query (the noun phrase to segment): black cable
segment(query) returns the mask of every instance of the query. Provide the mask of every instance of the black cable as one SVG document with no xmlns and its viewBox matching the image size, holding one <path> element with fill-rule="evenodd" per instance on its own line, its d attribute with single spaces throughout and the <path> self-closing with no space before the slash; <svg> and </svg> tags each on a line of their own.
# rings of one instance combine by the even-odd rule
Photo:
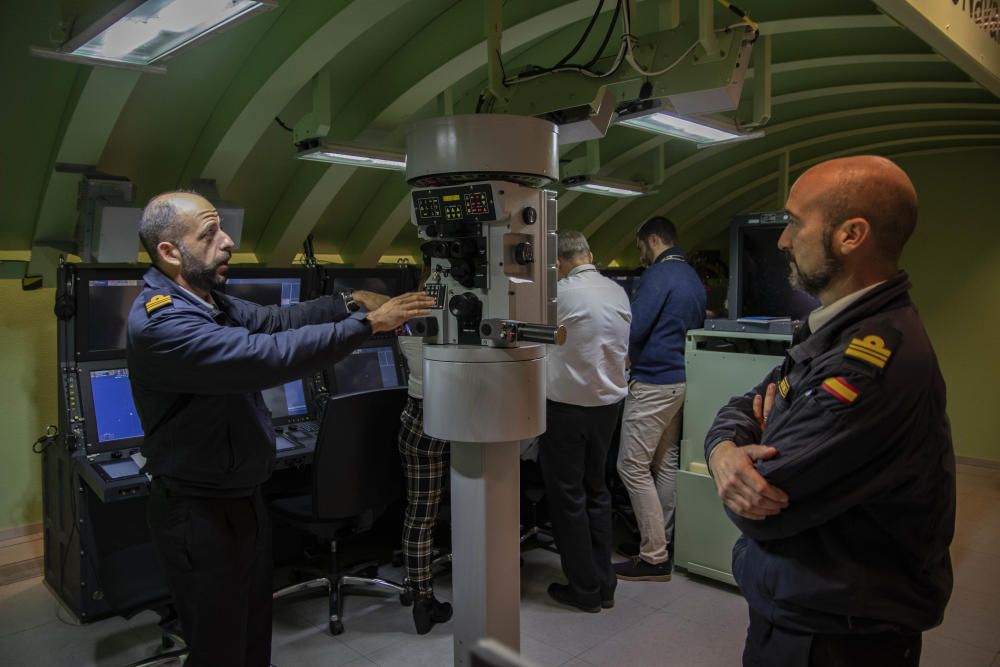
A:
<svg viewBox="0 0 1000 667">
<path fill-rule="evenodd" d="M 584 32 L 573 49 L 556 64 L 553 68 L 557 68 L 566 64 L 576 54 L 586 41 L 600 14 L 605 0 L 599 0 L 598 6 Z"/>
<path fill-rule="evenodd" d="M 274 119 L 280 127 L 289 132 L 293 132 L 293 129 L 287 125 L 277 116 L 276 115 Z"/>
<path fill-rule="evenodd" d="M 593 66 L 602 55 L 610 40 L 619 17 L 619 15 L 623 0 L 618 0 L 615 7 L 614 13 L 603 41 L 601 45 L 592 58 L 585 64 L 581 66 L 584 69 L 588 69 Z"/>
</svg>

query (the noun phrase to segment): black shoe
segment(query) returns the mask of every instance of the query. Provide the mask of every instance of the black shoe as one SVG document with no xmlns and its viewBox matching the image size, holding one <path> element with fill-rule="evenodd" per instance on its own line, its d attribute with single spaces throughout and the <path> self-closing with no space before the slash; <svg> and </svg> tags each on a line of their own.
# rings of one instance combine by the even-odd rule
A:
<svg viewBox="0 0 1000 667">
<path fill-rule="evenodd" d="M 615 601 L 613 597 L 605 599 L 601 599 L 601 609 L 612 609 L 615 605 Z"/>
<path fill-rule="evenodd" d="M 670 559 L 660 564 L 651 564 L 640 557 L 636 557 L 631 560 L 613 565 L 618 579 L 633 581 L 643 581 L 666 582 L 671 580 L 672 564 Z"/>
<path fill-rule="evenodd" d="M 434 624 L 449 621 L 453 613 L 452 604 L 445 602 L 439 602 L 432 594 L 420 596 L 415 598 L 412 612 L 416 631 L 420 635 L 427 634 L 432 628 Z"/>
<path fill-rule="evenodd" d="M 637 542 L 625 542 L 618 545 L 616 549 L 617 553 L 627 558 L 633 558 L 639 555 L 640 551 L 640 544 Z"/>
<path fill-rule="evenodd" d="M 601 611 L 602 604 L 589 604 L 582 601 L 575 595 L 567 584 L 551 583 L 547 589 L 549 596 L 559 603 L 576 608 L 589 613 L 597 613 Z"/>
</svg>

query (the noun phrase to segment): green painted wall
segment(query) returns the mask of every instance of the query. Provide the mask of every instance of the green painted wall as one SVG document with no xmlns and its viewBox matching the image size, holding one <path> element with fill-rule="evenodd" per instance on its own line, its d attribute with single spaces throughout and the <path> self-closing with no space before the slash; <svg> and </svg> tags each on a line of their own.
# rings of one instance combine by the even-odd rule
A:
<svg viewBox="0 0 1000 667">
<path fill-rule="evenodd" d="M 21 291 L 20 281 L 0 279 L 0 369 L 4 370 L 0 384 L 0 531 L 39 522 L 42 518 L 41 457 L 31 451 L 31 445 L 49 424 L 57 423 L 56 376 L 56 327 L 53 313 L 54 289 L 45 289 L 29 292 Z"/>
<path fill-rule="evenodd" d="M 921 202 L 919 224 L 904 253 L 903 266 L 910 274 L 913 285 L 912 294 L 935 347 L 948 389 L 948 407 L 957 455 L 1000 462 L 1000 441 L 996 436 L 997 409 L 1000 405 L 1000 356 L 995 343 L 1000 327 L 1000 214 L 994 200 L 1000 168 L 1000 150 L 995 149 L 903 158 L 897 160 L 913 179 Z"/>
</svg>

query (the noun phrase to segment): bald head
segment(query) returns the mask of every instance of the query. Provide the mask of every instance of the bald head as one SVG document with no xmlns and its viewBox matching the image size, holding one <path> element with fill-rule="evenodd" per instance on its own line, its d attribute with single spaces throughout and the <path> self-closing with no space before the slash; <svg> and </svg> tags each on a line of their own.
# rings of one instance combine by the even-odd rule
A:
<svg viewBox="0 0 1000 667">
<path fill-rule="evenodd" d="M 152 198 L 145 208 L 139 224 L 140 241 L 155 265 L 160 259 L 157 248 L 160 242 L 167 241 L 176 245 L 184 234 L 187 222 L 201 209 L 206 206 L 211 207 L 210 203 L 200 195 L 194 192 L 180 190 L 160 194 Z"/>
<path fill-rule="evenodd" d="M 897 263 L 904 247 L 916 226 L 918 201 L 914 186 L 903 170 L 890 160 L 877 156 L 856 156 L 826 161 L 808 170 L 795 183 L 796 188 L 807 188 L 813 195 L 810 202 L 824 217 L 828 226 L 853 218 L 864 218 L 870 225 L 874 252 L 879 258 L 888 262 Z"/>
</svg>

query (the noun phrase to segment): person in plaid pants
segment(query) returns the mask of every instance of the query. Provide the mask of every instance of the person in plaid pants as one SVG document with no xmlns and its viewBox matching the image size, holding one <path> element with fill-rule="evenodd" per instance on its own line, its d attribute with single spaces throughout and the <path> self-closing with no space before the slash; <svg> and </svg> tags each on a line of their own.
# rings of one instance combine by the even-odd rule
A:
<svg viewBox="0 0 1000 667">
<path fill-rule="evenodd" d="M 452 606 L 446 602 L 440 602 L 434 597 L 432 571 L 433 533 L 448 467 L 447 458 L 449 443 L 429 436 L 423 432 L 422 401 L 422 338 L 411 336 L 400 336 L 398 340 L 409 368 L 408 398 L 400 418 L 401 424 L 398 436 L 398 445 L 407 482 L 407 504 L 402 533 L 402 547 L 407 575 L 406 580 L 414 598 L 413 617 L 417 634 L 427 634 L 435 624 L 448 621 L 452 615 Z"/>
</svg>

